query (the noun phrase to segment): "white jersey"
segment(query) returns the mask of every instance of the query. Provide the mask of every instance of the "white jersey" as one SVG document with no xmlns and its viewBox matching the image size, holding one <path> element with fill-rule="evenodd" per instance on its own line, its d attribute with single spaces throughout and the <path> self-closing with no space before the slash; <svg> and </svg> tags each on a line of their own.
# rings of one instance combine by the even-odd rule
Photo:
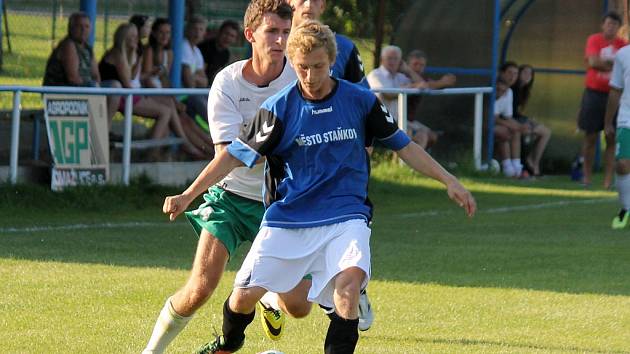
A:
<svg viewBox="0 0 630 354">
<path fill-rule="evenodd" d="M 265 87 L 259 87 L 245 80 L 242 74 L 243 69 L 249 60 L 243 60 L 234 63 L 221 70 L 216 76 L 211 87 L 208 99 L 208 117 L 209 127 L 212 139 L 215 144 L 233 142 L 240 134 L 241 130 L 249 125 L 253 120 L 260 106 L 265 100 L 296 80 L 297 76 L 287 60 L 281 75 Z M 262 202 L 262 194 L 264 175 L 263 164 L 259 164 L 253 168 L 243 167 L 236 168 L 221 181 L 217 184 L 224 189 L 241 196 Z"/>
<path fill-rule="evenodd" d="M 498 115 L 502 118 L 507 119 L 513 118 L 513 93 L 511 88 L 507 88 L 507 89 L 503 96 L 500 97 L 495 100 L 494 111 L 494 115 Z"/>
<path fill-rule="evenodd" d="M 628 46 L 619 50 L 616 55 L 614 61 L 613 69 L 611 74 L 610 85 L 613 88 L 619 89 L 623 91 L 620 101 L 620 105 L 617 118 L 617 127 L 624 128 L 630 128 L 630 47 Z"/>
</svg>

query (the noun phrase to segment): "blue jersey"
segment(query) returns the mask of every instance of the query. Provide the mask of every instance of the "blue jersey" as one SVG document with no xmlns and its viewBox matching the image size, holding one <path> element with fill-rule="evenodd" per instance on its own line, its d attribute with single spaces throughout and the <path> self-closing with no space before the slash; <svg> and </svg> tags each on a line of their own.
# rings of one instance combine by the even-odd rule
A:
<svg viewBox="0 0 630 354">
<path fill-rule="evenodd" d="M 337 223 L 352 219 L 371 219 L 372 208 L 367 198 L 367 190 L 369 175 L 369 157 L 364 146 L 375 138 L 391 149 L 398 150 L 406 146 L 410 141 L 406 134 L 399 130 L 394 120 L 373 93 L 362 87 L 343 80 L 335 80 L 335 87 L 326 98 L 316 101 L 309 101 L 302 96 L 298 83 L 290 85 L 263 103 L 254 121 L 246 131 L 228 147 L 228 152 L 248 166 L 252 167 L 261 156 L 266 156 L 264 198 L 266 211 L 261 225 L 285 228 L 306 228 Z"/>
<path fill-rule="evenodd" d="M 331 69 L 331 76 L 349 81 L 353 83 L 358 83 L 369 89 L 369 85 L 365 77 L 363 64 L 358 50 L 352 41 L 348 38 L 339 34 L 335 34 L 335 37 L 337 45 L 337 53 L 334 65 Z"/>
</svg>

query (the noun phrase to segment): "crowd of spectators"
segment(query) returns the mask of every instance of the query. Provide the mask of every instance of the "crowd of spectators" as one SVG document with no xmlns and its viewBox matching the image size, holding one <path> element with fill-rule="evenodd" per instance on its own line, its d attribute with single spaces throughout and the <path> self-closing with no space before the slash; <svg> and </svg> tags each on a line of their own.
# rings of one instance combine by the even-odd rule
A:
<svg viewBox="0 0 630 354">
<path fill-rule="evenodd" d="M 44 86 L 71 86 L 125 88 L 162 88 L 171 86 L 169 79 L 173 61 L 173 52 L 171 46 L 171 26 L 167 19 L 157 18 L 151 22 L 148 16 L 134 15 L 125 23 L 118 26 L 114 33 L 113 44 L 98 61 L 88 40 L 92 25 L 88 16 L 81 11 L 69 16 L 67 36 L 61 40 L 48 58 L 43 82 Z M 163 139 L 171 134 L 182 139 L 181 148 L 190 158 L 208 160 L 214 156 L 214 145 L 208 133 L 207 118 L 207 96 L 193 95 L 186 97 L 133 95 L 133 115 L 154 120 L 147 139 Z M 224 22 L 217 32 L 208 30 L 206 20 L 201 17 L 193 16 L 187 21 L 182 56 L 182 86 L 188 88 L 208 88 L 217 72 L 231 61 L 229 47 L 238 39 L 240 29 L 238 23 L 231 21 Z M 110 141 L 122 140 L 121 136 L 111 131 L 111 123 L 116 112 L 124 112 L 126 97 L 111 95 L 107 97 L 107 113 Z M 156 147 L 152 152 L 153 157 L 158 158 L 162 150 Z M 198 46 L 203 47 L 203 53 Z"/>
<path fill-rule="evenodd" d="M 382 48 L 380 58 L 380 66 L 372 71 L 366 76 L 371 88 L 443 88 L 453 86 L 456 80 L 454 75 L 448 74 L 435 81 L 424 77 L 424 69 L 426 65 L 426 56 L 421 50 L 414 50 L 408 56 L 407 61 L 402 60 L 402 49 L 396 46 L 390 45 Z M 417 113 L 421 97 L 417 95 L 409 97 L 407 132 L 415 142 L 426 149 L 435 144 L 438 139 L 438 133 L 421 123 Z M 378 96 L 385 105 L 392 116 L 397 120 L 399 115 L 398 108 L 398 94 L 379 93 Z"/>
<path fill-rule="evenodd" d="M 171 86 L 169 79 L 173 61 L 173 51 L 171 47 L 171 25 L 166 18 L 157 18 L 151 22 L 148 16 L 135 15 L 116 29 L 112 45 L 98 62 L 88 42 L 91 24 L 86 14 L 79 12 L 69 16 L 68 35 L 61 40 L 48 59 L 43 85 L 81 86 L 123 88 L 165 88 Z M 495 123 L 496 155 L 506 176 L 541 175 L 540 161 L 551 134 L 548 128 L 532 119 L 525 112 L 534 82 L 534 69 L 529 65 L 518 66 L 512 62 L 507 62 L 500 68 L 495 107 Z M 194 159 L 212 159 L 214 150 L 207 123 L 207 96 L 195 95 L 184 97 L 135 95 L 133 105 L 133 115 L 155 120 L 147 138 L 159 139 L 172 135 L 181 138 L 183 151 Z M 181 84 L 187 88 L 209 88 L 217 73 L 231 61 L 230 47 L 239 39 L 240 27 L 236 21 L 227 20 L 217 30 L 209 27 L 203 17 L 191 15 L 186 24 L 182 49 Z M 401 88 L 440 89 L 454 86 L 457 80 L 454 74 L 447 74 L 435 79 L 428 78 L 425 73 L 428 59 L 426 54 L 418 49 L 410 51 L 404 61 L 402 49 L 390 44 L 382 49 L 379 66 L 367 75 L 367 81 L 372 88 Z M 422 123 L 419 107 L 422 99 L 422 95 L 410 95 L 408 102 L 408 135 L 426 150 L 437 143 L 441 132 L 437 132 Z M 397 94 L 379 93 L 379 97 L 394 119 L 398 119 Z M 125 97 L 107 96 L 109 127 L 115 112 L 124 110 Z M 120 140 L 121 136 L 110 132 L 110 140 Z M 522 149 L 522 144 L 530 148 Z"/>
</svg>

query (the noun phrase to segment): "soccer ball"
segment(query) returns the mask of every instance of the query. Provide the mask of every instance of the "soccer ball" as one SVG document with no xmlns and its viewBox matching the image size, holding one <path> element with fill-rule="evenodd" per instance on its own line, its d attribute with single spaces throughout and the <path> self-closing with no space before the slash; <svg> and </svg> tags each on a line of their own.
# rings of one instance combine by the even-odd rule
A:
<svg viewBox="0 0 630 354">
<path fill-rule="evenodd" d="M 488 169 L 491 174 L 498 174 L 500 171 L 501 170 L 499 162 L 495 159 L 492 159 L 489 164 L 489 168 Z"/>
<path fill-rule="evenodd" d="M 260 354 L 283 354 L 285 353 L 275 350 L 271 349 L 273 350 L 268 350 L 263 352 L 257 353 Z"/>
</svg>

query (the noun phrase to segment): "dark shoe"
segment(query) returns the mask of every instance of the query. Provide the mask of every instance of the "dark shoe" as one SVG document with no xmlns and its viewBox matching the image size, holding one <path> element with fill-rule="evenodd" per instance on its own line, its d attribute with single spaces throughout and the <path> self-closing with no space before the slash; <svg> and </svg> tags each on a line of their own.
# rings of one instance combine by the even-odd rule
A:
<svg viewBox="0 0 630 354">
<path fill-rule="evenodd" d="M 216 336 L 214 340 L 205 344 L 196 351 L 196 354 L 230 354 L 240 350 L 244 343 L 244 340 L 237 345 L 231 348 L 228 348 L 226 342 L 225 337 L 221 335 L 222 336 Z"/>
</svg>

